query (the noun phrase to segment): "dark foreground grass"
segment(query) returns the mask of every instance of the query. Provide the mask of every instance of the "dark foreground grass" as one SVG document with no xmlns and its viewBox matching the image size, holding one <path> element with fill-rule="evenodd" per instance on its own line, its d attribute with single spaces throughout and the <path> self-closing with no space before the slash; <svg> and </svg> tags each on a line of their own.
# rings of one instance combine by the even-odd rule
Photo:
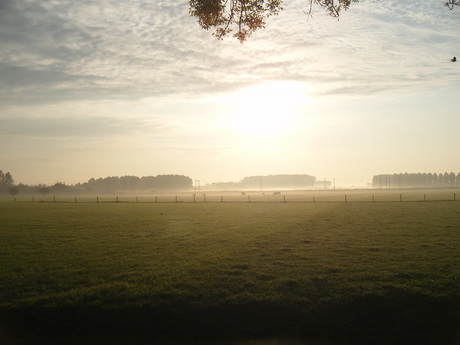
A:
<svg viewBox="0 0 460 345">
<path fill-rule="evenodd" d="M 318 204 L 0 204 L 0 343 L 18 344 L 309 344 L 460 344 L 460 202 L 412 203 L 394 203 Z"/>
</svg>

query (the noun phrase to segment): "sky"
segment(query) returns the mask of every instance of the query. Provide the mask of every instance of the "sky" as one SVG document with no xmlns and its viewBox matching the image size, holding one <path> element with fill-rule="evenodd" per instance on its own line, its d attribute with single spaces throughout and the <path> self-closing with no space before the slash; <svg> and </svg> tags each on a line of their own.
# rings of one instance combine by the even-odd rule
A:
<svg viewBox="0 0 460 345">
<path fill-rule="evenodd" d="M 32 184 L 77 183 L 108 176 L 182 174 L 205 183 L 230 181 L 237 182 L 246 176 L 282 174 L 309 174 L 320 180 L 335 178 L 337 185 L 364 186 L 378 173 L 460 172 L 460 62 L 449 62 L 453 56 L 460 57 L 460 8 L 450 10 L 443 6 L 445 0 L 362 0 L 343 13 L 339 21 L 328 17 L 321 8 L 315 8 L 311 18 L 305 14 L 309 7 L 306 0 L 285 0 L 280 15 L 269 18 L 265 29 L 257 32 L 242 45 L 232 36 L 220 41 L 199 26 L 195 18 L 190 17 L 188 1 L 182 0 L 97 0 L 0 0 L 0 170 L 9 171 L 17 183 Z"/>
</svg>

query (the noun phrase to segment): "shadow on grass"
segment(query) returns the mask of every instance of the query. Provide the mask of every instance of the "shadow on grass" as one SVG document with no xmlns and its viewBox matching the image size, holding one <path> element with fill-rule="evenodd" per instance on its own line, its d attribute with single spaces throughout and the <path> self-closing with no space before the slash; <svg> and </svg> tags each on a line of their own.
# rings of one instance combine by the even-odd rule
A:
<svg viewBox="0 0 460 345">
<path fill-rule="evenodd" d="M 205 308 L 186 302 L 170 302 L 158 307 L 121 307 L 65 306 L 57 308 L 32 308 L 1 311 L 0 343 L 5 344 L 153 344 L 257 344 L 272 345 L 287 344 L 291 345 L 336 344 L 434 344 L 454 345 L 460 344 L 460 302 L 459 298 L 441 299 L 428 296 L 399 294 L 390 296 L 371 295 L 352 298 L 342 303 L 332 301 L 318 305 L 311 303 L 304 304 L 287 302 L 274 304 L 257 302 L 234 303 Z"/>
</svg>

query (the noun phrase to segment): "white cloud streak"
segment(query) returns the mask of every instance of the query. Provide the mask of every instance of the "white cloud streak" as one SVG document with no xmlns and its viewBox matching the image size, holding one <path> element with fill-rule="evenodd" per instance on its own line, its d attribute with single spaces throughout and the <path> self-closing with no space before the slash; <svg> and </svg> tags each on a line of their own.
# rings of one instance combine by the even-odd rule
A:
<svg viewBox="0 0 460 345">
<path fill-rule="evenodd" d="M 8 104 L 19 102 L 43 103 L 64 100 L 138 98 L 168 94 L 193 94 L 236 89 L 256 79 L 295 79 L 318 84 L 323 92 L 379 92 L 384 88 L 401 88 L 401 81 L 409 87 L 419 82 L 440 81 L 450 83 L 459 77 L 458 72 L 443 74 L 441 67 L 455 50 L 451 45 L 458 45 L 453 29 L 459 18 L 459 11 L 449 11 L 438 2 L 398 1 L 363 2 L 352 7 L 339 22 L 323 16 L 320 8 L 313 19 L 308 20 L 301 10 L 304 5 L 303 1 L 286 1 L 286 11 L 269 21 L 267 28 L 242 46 L 230 38 L 223 42 L 215 41 L 208 32 L 201 32 L 193 18 L 188 17 L 188 4 L 184 1 L 83 1 L 6 1 L 2 8 L 1 35 L 2 46 L 0 70 L 2 74 L 2 102 Z M 373 82 L 381 78 L 378 86 Z"/>
</svg>

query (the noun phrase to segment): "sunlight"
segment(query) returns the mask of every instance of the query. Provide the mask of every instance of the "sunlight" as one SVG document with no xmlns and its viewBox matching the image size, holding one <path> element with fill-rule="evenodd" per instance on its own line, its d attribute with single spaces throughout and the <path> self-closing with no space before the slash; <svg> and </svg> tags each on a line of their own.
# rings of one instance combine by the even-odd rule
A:
<svg viewBox="0 0 460 345">
<path fill-rule="evenodd" d="M 284 82 L 274 82 L 258 85 L 245 90 L 240 93 L 232 100 L 233 110 L 228 125 L 231 129 L 242 133 L 258 135 L 271 135 L 279 133 L 284 133 L 294 129 L 296 125 L 295 117 L 300 104 L 308 101 L 305 84 L 294 82 L 282 81 Z"/>
</svg>

